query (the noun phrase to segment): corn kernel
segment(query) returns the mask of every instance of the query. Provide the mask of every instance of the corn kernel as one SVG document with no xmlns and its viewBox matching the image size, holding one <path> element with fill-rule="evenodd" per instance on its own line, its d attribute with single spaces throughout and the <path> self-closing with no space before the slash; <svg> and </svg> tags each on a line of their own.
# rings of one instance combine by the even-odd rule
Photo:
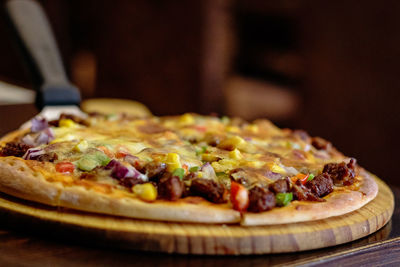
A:
<svg viewBox="0 0 400 267">
<path fill-rule="evenodd" d="M 285 174 L 287 172 L 284 169 L 277 164 L 275 163 L 269 163 L 268 166 L 271 171 L 277 173 Z"/>
<path fill-rule="evenodd" d="M 316 161 L 316 159 L 311 153 L 307 153 L 306 155 L 308 162 L 313 163 L 317 162 Z"/>
<path fill-rule="evenodd" d="M 88 144 L 86 140 L 81 140 L 78 144 L 74 146 L 73 151 L 79 152 L 83 152 L 88 148 Z"/>
<path fill-rule="evenodd" d="M 230 158 L 238 160 L 242 158 L 242 155 L 240 151 L 236 148 L 235 149 L 229 152 L 229 156 Z"/>
<path fill-rule="evenodd" d="M 52 144 L 60 142 L 75 140 L 77 139 L 75 135 L 69 134 L 67 134 L 58 138 L 56 138 L 49 143 Z"/>
<path fill-rule="evenodd" d="M 236 126 L 228 126 L 224 129 L 228 132 L 237 133 L 239 132 L 239 128 Z"/>
<path fill-rule="evenodd" d="M 244 144 L 245 146 L 246 141 L 242 138 L 238 136 L 233 136 L 227 139 L 226 139 L 219 144 L 218 147 L 223 149 L 230 150 L 234 150 L 234 149 L 242 147 Z"/>
<path fill-rule="evenodd" d="M 172 172 L 176 169 L 182 167 L 180 161 L 180 156 L 178 154 L 174 153 L 168 153 L 166 157 L 166 161 L 165 162 L 167 165 L 167 171 Z"/>
<path fill-rule="evenodd" d="M 187 113 L 185 114 L 181 116 L 180 115 L 179 121 L 181 124 L 188 125 L 193 124 L 195 121 L 194 117 L 191 114 Z"/>
<path fill-rule="evenodd" d="M 204 161 L 211 162 L 216 161 L 220 158 L 215 155 L 207 153 L 203 153 L 205 154 L 202 154 L 202 160 Z"/>
<path fill-rule="evenodd" d="M 197 176 L 200 178 L 204 177 L 203 176 L 203 172 L 199 171 L 201 172 L 197 172 Z"/>
<path fill-rule="evenodd" d="M 152 201 L 156 200 L 157 196 L 157 191 L 155 187 L 152 183 L 146 183 L 144 184 L 139 184 L 135 185 L 132 189 L 135 194 L 141 199 L 147 201 Z"/>
<path fill-rule="evenodd" d="M 61 119 L 59 122 L 59 127 L 75 127 L 76 125 L 76 124 L 73 120 L 69 119 Z"/>
</svg>

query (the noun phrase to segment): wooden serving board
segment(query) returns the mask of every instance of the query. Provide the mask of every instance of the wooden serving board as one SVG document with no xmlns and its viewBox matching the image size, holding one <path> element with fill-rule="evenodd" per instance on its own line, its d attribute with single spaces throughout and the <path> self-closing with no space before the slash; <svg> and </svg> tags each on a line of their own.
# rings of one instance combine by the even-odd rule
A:
<svg viewBox="0 0 400 267">
<path fill-rule="evenodd" d="M 111 246 L 139 250 L 173 253 L 222 255 L 231 254 L 263 254 L 301 251 L 332 246 L 352 241 L 368 235 L 378 230 L 388 222 L 393 214 L 394 204 L 394 197 L 389 187 L 381 179 L 376 178 L 379 188 L 379 193 L 375 199 L 357 211 L 341 216 L 310 222 L 268 226 L 259 226 L 245 227 L 237 225 L 211 225 L 158 222 L 106 216 L 50 207 L 18 199 L 2 194 L 0 196 L 0 215 L 3 220 L 7 220 L 24 228 L 36 226 L 45 228 L 43 235 L 50 234 L 54 235 L 63 234 L 90 244 Z"/>
</svg>

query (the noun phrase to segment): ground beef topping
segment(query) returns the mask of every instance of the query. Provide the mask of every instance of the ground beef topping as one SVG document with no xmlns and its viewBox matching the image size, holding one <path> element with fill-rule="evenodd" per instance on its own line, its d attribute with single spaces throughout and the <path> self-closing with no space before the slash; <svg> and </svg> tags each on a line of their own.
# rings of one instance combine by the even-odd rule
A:
<svg viewBox="0 0 400 267">
<path fill-rule="evenodd" d="M 280 179 L 269 185 L 269 190 L 273 191 L 275 193 L 285 193 L 289 191 L 290 189 L 290 183 L 288 179 L 286 178 L 282 178 L 284 179 Z"/>
<path fill-rule="evenodd" d="M 28 149 L 32 148 L 32 146 L 26 144 L 21 142 L 8 142 L 0 151 L 0 155 L 3 156 L 10 156 L 21 157 L 25 154 Z"/>
<path fill-rule="evenodd" d="M 146 173 L 150 180 L 154 181 L 158 181 L 166 171 L 166 165 L 165 163 L 153 162 L 149 162 L 151 163 L 147 163 L 144 167 L 144 172 Z"/>
<path fill-rule="evenodd" d="M 328 141 L 320 137 L 314 137 L 311 139 L 311 143 L 316 149 L 321 150 L 325 150 L 329 152 L 332 148 L 332 144 Z"/>
<path fill-rule="evenodd" d="M 310 201 L 324 201 L 324 200 L 313 194 L 310 189 L 306 187 L 302 184 L 300 180 L 297 180 L 296 183 L 294 183 L 293 182 L 291 191 L 293 192 L 293 198 L 296 200 L 298 200 L 303 201 L 301 200 Z"/>
<path fill-rule="evenodd" d="M 276 201 L 274 193 L 265 188 L 259 187 L 260 186 L 256 186 L 249 190 L 249 204 L 248 211 L 253 212 L 261 212 L 270 210 L 276 206 Z"/>
<path fill-rule="evenodd" d="M 182 181 L 181 181 L 179 177 L 171 175 L 170 173 L 165 173 L 161 178 L 158 184 L 158 194 L 161 199 L 167 199 L 165 200 L 175 201 L 182 197 L 182 196 L 184 189 L 184 185 Z"/>
<path fill-rule="evenodd" d="M 200 196 L 206 199 L 211 202 L 216 203 L 226 203 L 228 199 L 228 195 L 225 186 L 212 180 L 200 178 L 197 178 L 192 181 L 190 188 L 190 191 L 191 195 L 198 196 Z"/>
<path fill-rule="evenodd" d="M 350 185 L 354 183 L 355 171 L 356 161 L 355 159 L 351 159 L 349 163 L 346 164 L 345 162 L 339 163 L 330 163 L 325 165 L 323 171 L 323 173 L 327 173 L 332 178 L 333 182 L 336 186 L 346 186 Z"/>
<path fill-rule="evenodd" d="M 332 192 L 333 190 L 333 183 L 331 178 L 329 174 L 323 173 L 321 174 L 316 176 L 313 180 L 309 181 L 306 183 L 306 187 L 310 189 L 312 193 L 318 197 L 322 197 Z"/>
<path fill-rule="evenodd" d="M 137 184 L 141 184 L 145 182 L 141 179 L 136 178 L 132 177 L 124 177 L 126 178 L 121 178 L 119 182 L 119 184 L 128 188 L 132 188 L 133 186 Z"/>
</svg>

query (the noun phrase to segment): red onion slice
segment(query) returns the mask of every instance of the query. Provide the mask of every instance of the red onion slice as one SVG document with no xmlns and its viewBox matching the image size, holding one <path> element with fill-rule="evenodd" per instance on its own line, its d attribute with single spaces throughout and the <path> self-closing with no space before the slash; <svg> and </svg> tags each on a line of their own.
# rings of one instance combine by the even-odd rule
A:
<svg viewBox="0 0 400 267">
<path fill-rule="evenodd" d="M 35 140 L 36 144 L 36 145 L 47 144 L 54 139 L 54 134 L 52 129 L 51 128 L 47 128 L 42 131 L 41 131 Z"/>
<path fill-rule="evenodd" d="M 32 149 L 28 149 L 26 153 L 24 154 L 23 159 L 28 160 L 32 160 L 36 159 L 41 155 L 45 154 L 45 151 L 43 149 L 35 148 L 30 148 Z"/>
<path fill-rule="evenodd" d="M 110 161 L 105 167 L 105 169 L 110 170 L 108 169 L 113 169 L 117 164 L 121 164 L 116 160 L 114 159 Z"/>
<path fill-rule="evenodd" d="M 129 169 L 121 164 L 119 164 L 115 166 L 112 171 L 111 176 L 117 179 L 121 179 L 127 177 L 129 172 Z"/>
<path fill-rule="evenodd" d="M 22 142 L 28 145 L 33 146 L 38 146 L 42 144 L 47 144 L 53 140 L 54 138 L 54 133 L 52 129 L 51 128 L 47 128 L 37 133 L 31 133 L 26 135 L 22 138 Z"/>
<path fill-rule="evenodd" d="M 141 173 L 132 166 L 125 166 L 118 161 L 114 159 L 109 162 L 109 163 L 105 168 L 105 169 L 112 170 L 111 172 L 111 176 L 116 179 L 120 180 L 124 178 L 129 178 L 127 177 L 138 179 L 144 181 L 148 180 L 147 176 Z"/>
<path fill-rule="evenodd" d="M 36 117 L 31 120 L 31 132 L 33 132 L 35 133 L 43 130 L 49 127 L 48 123 L 46 119 L 41 117 Z"/>
</svg>

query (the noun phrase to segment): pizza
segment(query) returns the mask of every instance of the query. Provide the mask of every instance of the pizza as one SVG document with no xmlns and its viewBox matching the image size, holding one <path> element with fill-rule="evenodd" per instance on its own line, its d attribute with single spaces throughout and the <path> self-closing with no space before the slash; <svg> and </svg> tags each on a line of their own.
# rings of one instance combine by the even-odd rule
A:
<svg viewBox="0 0 400 267">
<path fill-rule="evenodd" d="M 239 223 L 246 226 L 277 224 L 311 221 L 344 214 L 358 209 L 376 197 L 378 188 L 371 174 L 356 164 L 356 160 L 345 156 L 333 147 L 331 143 L 321 137 L 312 137 L 302 130 L 281 129 L 265 119 L 248 122 L 238 118 L 207 116 L 189 113 L 178 116 L 152 117 L 135 117 L 124 114 L 110 115 L 93 113 L 84 118 L 63 113 L 58 120 L 49 121 L 40 117 L 33 118 L 30 129 L 19 129 L 2 138 L 0 144 L 0 191 L 24 199 L 49 205 L 102 214 L 140 219 L 181 222 L 206 223 Z"/>
</svg>

